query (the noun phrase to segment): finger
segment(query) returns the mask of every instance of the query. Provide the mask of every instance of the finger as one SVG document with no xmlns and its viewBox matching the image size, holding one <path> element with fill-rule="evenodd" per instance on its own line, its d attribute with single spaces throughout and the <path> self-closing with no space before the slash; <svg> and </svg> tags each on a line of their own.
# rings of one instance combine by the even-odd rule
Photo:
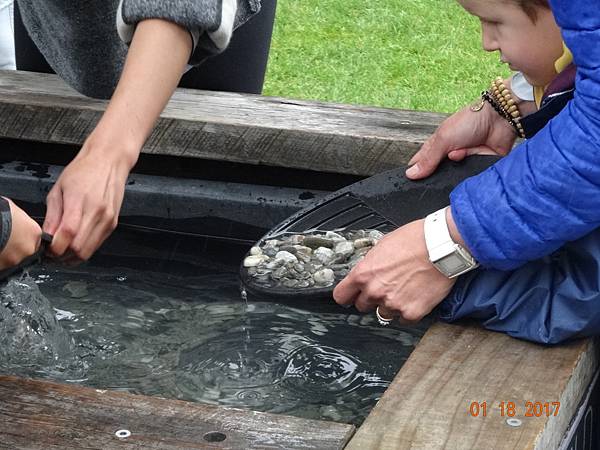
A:
<svg viewBox="0 0 600 450">
<path fill-rule="evenodd" d="M 62 190 L 56 185 L 50 192 L 46 198 L 47 208 L 45 219 L 42 227 L 43 231 L 49 234 L 54 235 L 60 223 L 63 212 L 63 204 L 62 200 L 63 196 Z"/>
<path fill-rule="evenodd" d="M 416 325 L 421 321 L 417 320 L 410 320 L 406 319 L 401 315 L 397 316 L 396 315 L 396 319 L 400 325 L 409 326 L 414 326 Z"/>
<path fill-rule="evenodd" d="M 117 226 L 118 222 L 118 213 L 122 204 L 123 198 L 123 193 L 111 191 L 108 192 L 109 200 L 106 206 L 97 210 L 97 220 L 94 227 L 86 231 L 76 238 L 75 246 L 79 249 L 78 254 L 83 260 L 89 259 L 93 254 L 103 243 L 107 239 Z"/>
<path fill-rule="evenodd" d="M 70 246 L 77 233 L 81 223 L 82 217 L 82 207 L 80 203 L 76 205 L 72 205 L 68 208 L 65 209 L 60 223 L 50 246 L 50 253 L 55 256 L 62 256 Z"/>
<path fill-rule="evenodd" d="M 355 281 L 354 277 L 351 273 L 347 276 L 334 288 L 333 295 L 334 301 L 338 304 L 342 306 L 351 306 L 360 293 L 359 285 Z"/>
<path fill-rule="evenodd" d="M 367 291 L 366 289 L 362 289 L 355 301 L 354 305 L 357 310 L 361 312 L 366 312 L 373 311 L 378 305 L 378 299 Z"/>
<path fill-rule="evenodd" d="M 448 153 L 448 157 L 450 160 L 458 162 L 458 161 L 462 161 L 467 155 L 467 150 L 465 149 L 458 149 L 460 150 L 455 150 Z"/>
<path fill-rule="evenodd" d="M 386 307 L 382 305 L 379 305 L 379 313 L 382 318 L 387 319 L 393 319 L 397 321 L 401 325 L 409 326 L 413 326 L 419 323 L 419 320 L 409 320 L 404 318 L 401 313 L 393 309 Z"/>
<path fill-rule="evenodd" d="M 448 158 L 454 161 L 462 161 L 465 157 L 475 155 L 498 155 L 498 153 L 489 147 L 484 145 L 485 146 L 479 146 L 454 150 L 448 153 Z"/>
<path fill-rule="evenodd" d="M 107 208 L 103 205 L 94 205 L 84 210 L 81 224 L 69 248 L 74 254 L 78 258 L 82 261 L 88 259 L 96 248 L 95 245 L 98 239 L 106 233 L 106 228 L 105 219 Z"/>
<path fill-rule="evenodd" d="M 413 156 L 409 162 L 410 167 L 406 172 L 406 176 L 410 179 L 419 179 L 424 178 L 432 174 L 438 166 L 441 161 L 446 155 L 439 138 L 435 135 L 426 141 L 419 151 Z"/>
<path fill-rule="evenodd" d="M 79 258 L 84 261 L 89 259 L 94 253 L 110 235 L 114 228 L 112 221 L 100 220 L 102 221 L 97 222 L 95 227 L 85 236 L 82 235 L 82 243 L 76 247 L 77 249 L 76 253 Z"/>
</svg>

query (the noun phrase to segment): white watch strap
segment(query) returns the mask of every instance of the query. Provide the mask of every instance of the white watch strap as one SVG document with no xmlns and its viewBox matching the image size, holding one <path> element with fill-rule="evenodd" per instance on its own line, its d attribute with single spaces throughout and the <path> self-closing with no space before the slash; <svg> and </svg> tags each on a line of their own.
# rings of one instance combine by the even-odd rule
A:
<svg viewBox="0 0 600 450">
<path fill-rule="evenodd" d="M 424 229 L 425 239 L 428 252 L 431 260 L 436 260 L 438 255 L 442 252 L 442 256 L 448 253 L 448 247 L 454 245 L 448 229 L 446 218 L 446 209 L 449 207 L 445 207 L 429 215 L 425 218 Z"/>
</svg>

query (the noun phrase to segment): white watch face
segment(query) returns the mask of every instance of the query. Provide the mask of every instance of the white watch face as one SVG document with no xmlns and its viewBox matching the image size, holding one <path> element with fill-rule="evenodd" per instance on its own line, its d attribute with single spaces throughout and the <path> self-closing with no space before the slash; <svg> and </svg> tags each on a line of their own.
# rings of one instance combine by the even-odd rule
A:
<svg viewBox="0 0 600 450">
<path fill-rule="evenodd" d="M 443 257 L 435 262 L 435 264 L 439 269 L 443 273 L 449 276 L 459 273 L 471 267 L 465 260 L 455 253 L 452 253 L 448 255 Z"/>
</svg>

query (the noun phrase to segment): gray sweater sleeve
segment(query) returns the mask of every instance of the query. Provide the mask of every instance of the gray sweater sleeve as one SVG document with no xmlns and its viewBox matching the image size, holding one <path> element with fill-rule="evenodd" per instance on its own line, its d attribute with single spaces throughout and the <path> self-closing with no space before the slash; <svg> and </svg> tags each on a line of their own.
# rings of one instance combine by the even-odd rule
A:
<svg viewBox="0 0 600 450">
<path fill-rule="evenodd" d="M 131 41 L 136 24 L 144 19 L 157 18 L 168 20 L 178 24 L 190 31 L 194 45 L 189 64 L 198 64 L 208 57 L 222 52 L 228 45 L 233 31 L 260 10 L 260 0 L 122 0 L 117 13 L 117 25 L 120 37 L 126 44 Z"/>
</svg>

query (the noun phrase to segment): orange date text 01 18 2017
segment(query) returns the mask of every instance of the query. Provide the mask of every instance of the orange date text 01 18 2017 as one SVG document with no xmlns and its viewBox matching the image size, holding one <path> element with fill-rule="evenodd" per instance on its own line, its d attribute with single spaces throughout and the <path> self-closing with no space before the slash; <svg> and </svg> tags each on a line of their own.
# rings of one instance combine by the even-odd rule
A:
<svg viewBox="0 0 600 450">
<path fill-rule="evenodd" d="M 516 402 L 508 401 L 504 401 L 493 404 L 486 401 L 478 402 L 473 400 L 469 407 L 469 414 L 474 417 L 486 417 L 488 413 L 492 413 L 492 405 L 498 407 L 500 416 L 505 417 L 513 417 L 520 414 L 525 417 L 541 417 L 558 416 L 560 408 L 560 401 L 547 402 L 535 401 L 527 401 L 522 404 L 523 411 L 518 411 L 518 406 Z"/>
</svg>

